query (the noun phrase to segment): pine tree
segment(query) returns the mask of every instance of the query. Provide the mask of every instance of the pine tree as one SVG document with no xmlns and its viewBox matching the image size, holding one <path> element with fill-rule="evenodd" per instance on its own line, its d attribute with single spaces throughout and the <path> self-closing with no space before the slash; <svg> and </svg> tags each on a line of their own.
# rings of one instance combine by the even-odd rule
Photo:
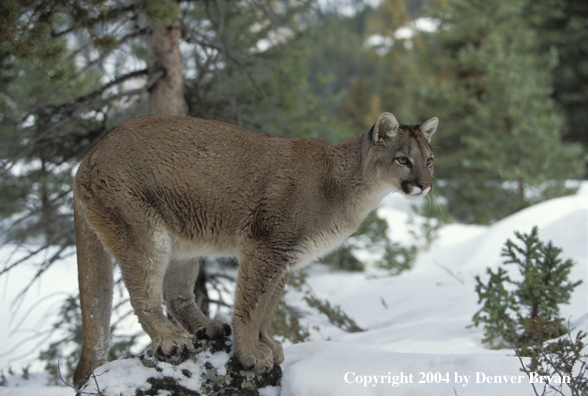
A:
<svg viewBox="0 0 588 396">
<path fill-rule="evenodd" d="M 436 66 L 436 82 L 431 85 L 424 84 L 420 93 L 422 98 L 441 120 L 443 132 L 434 143 L 443 150 L 436 163 L 437 176 L 447 181 L 441 194 L 448 200 L 448 207 L 458 220 L 466 222 L 486 223 L 494 221 L 541 200 L 570 193 L 564 181 L 580 177 L 582 173 L 581 148 L 577 145 L 562 144 L 561 139 L 564 118 L 552 98 L 552 71 L 557 62 L 550 52 L 540 52 L 536 30 L 531 27 L 526 17 L 527 1 L 450 0 L 436 3 L 436 11 L 433 16 L 440 19 L 440 30 L 430 37 L 427 59 Z"/>
</svg>

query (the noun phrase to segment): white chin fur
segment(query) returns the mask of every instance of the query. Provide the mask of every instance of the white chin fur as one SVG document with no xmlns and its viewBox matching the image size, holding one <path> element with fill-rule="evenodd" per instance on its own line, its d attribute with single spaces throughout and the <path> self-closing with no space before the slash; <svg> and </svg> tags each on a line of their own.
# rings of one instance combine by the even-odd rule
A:
<svg viewBox="0 0 588 396">
<path fill-rule="evenodd" d="M 411 201 L 419 201 L 424 195 L 422 194 L 414 195 L 410 194 L 412 195 L 405 195 L 405 198 Z"/>
</svg>

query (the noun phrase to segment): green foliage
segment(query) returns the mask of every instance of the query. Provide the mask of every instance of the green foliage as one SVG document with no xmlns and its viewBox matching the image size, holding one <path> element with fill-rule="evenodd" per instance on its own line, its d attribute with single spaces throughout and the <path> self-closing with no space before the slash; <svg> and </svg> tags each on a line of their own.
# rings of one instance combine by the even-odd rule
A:
<svg viewBox="0 0 588 396">
<path fill-rule="evenodd" d="M 554 85 L 551 73 L 558 64 L 555 54 L 544 47 L 540 32 L 528 18 L 531 1 L 432 1 L 426 7 L 427 15 L 441 21 L 440 29 L 433 33 L 413 32 L 412 37 L 398 38 L 397 29 L 407 26 L 418 10 L 401 0 L 382 1 L 377 9 L 366 7 L 351 16 L 328 14 L 316 30 L 320 39 L 313 42 L 308 79 L 313 93 L 331 100 L 331 111 L 337 114 L 342 126 L 357 133 L 370 127 L 375 116 L 383 111 L 392 111 L 402 123 L 416 123 L 434 115 L 440 117 L 442 131 L 432 142 L 437 153 L 436 174 L 444 180 L 436 184 L 450 215 L 459 221 L 469 223 L 491 223 L 537 202 L 572 193 L 575 186 L 565 183 L 584 174 L 581 146 L 563 143 L 564 117 L 552 96 Z"/>
<path fill-rule="evenodd" d="M 478 295 L 478 303 L 483 306 L 472 318 L 474 325 L 484 324 L 485 332 L 483 342 L 497 348 L 506 347 L 505 343 L 520 346 L 534 345 L 548 339 L 557 338 L 566 332 L 559 314 L 559 304 L 568 304 L 572 291 L 583 281 L 571 282 L 567 280 L 573 264 L 571 260 L 562 261 L 559 257 L 561 249 L 553 246 L 551 242 L 545 244 L 538 239 L 538 228 L 534 227 L 530 234 L 515 233 L 518 244 L 508 239 L 501 255 L 506 258 L 504 265 L 515 264 L 518 268 L 521 280 L 512 280 L 503 268 L 499 267 L 497 273 L 488 268 L 486 273 L 490 276 L 486 285 L 476 276 L 476 291 Z"/>
<path fill-rule="evenodd" d="M 117 24 L 129 16 L 128 12 L 134 11 L 134 7 L 118 7 L 105 0 L 89 1 L 49 2 L 37 0 L 22 2 L 8 0 L 0 3 L 0 91 L 3 91 L 6 85 L 21 77 L 19 64 L 23 59 L 33 65 L 36 71 L 63 82 L 67 81 L 68 73 L 64 70 L 62 62 L 67 62 L 70 51 L 67 47 L 66 35 L 75 31 L 86 33 L 96 48 L 104 53 L 114 49 L 118 43 L 117 39 L 105 31 L 105 24 Z"/>
</svg>

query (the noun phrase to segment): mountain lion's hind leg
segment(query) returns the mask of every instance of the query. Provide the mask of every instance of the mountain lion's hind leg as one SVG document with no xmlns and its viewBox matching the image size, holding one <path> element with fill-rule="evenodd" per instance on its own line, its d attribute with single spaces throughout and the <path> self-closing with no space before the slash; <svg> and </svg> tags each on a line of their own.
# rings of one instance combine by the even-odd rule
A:
<svg viewBox="0 0 588 396">
<path fill-rule="evenodd" d="M 220 338 L 230 335 L 231 329 L 228 324 L 217 320 L 212 321 L 204 315 L 195 302 L 194 286 L 198 274 L 199 264 L 199 260 L 197 258 L 189 260 L 172 260 L 169 264 L 165 273 L 163 293 L 167 309 L 178 322 L 190 333 L 201 339 L 210 338 Z"/>
<path fill-rule="evenodd" d="M 124 231 L 116 228 L 113 233 L 120 242 L 115 245 L 111 251 L 120 267 L 123 279 L 129 292 L 131 303 L 142 327 L 152 340 L 152 352 L 157 355 L 169 356 L 179 354 L 184 350 L 193 351 L 194 348 L 191 335 L 184 330 L 176 328 L 164 315 L 162 293 L 165 272 L 171 257 L 171 239 L 165 231 L 160 231 L 154 227 L 144 226 L 137 220 L 136 227 L 123 227 Z"/>
</svg>

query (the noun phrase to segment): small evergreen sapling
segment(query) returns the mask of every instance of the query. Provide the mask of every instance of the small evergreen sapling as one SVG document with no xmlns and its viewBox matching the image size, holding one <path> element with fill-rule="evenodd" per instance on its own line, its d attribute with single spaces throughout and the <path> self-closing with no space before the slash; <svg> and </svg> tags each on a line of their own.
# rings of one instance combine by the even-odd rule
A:
<svg viewBox="0 0 588 396">
<path fill-rule="evenodd" d="M 551 243 L 545 244 L 538 239 L 538 228 L 534 227 L 530 234 L 514 232 L 519 244 L 507 239 L 501 255 L 506 258 L 504 265 L 516 264 L 522 279 L 513 282 L 501 266 L 496 273 L 487 267 L 487 273 L 491 276 L 485 285 L 477 275 L 476 280 L 476 291 L 482 308 L 472 317 L 474 327 L 483 322 L 485 331 L 483 342 L 495 348 L 507 347 L 503 341 L 511 345 L 525 347 L 558 337 L 566 333 L 562 318 L 559 318 L 559 305 L 569 303 L 572 291 L 583 281 L 571 282 L 567 280 L 573 264 L 572 260 L 562 260 L 559 256 L 562 250 Z"/>
<path fill-rule="evenodd" d="M 546 245 L 538 240 L 538 228 L 534 227 L 530 235 L 515 232 L 516 237 L 523 243 L 522 247 L 508 239 L 502 252 L 502 256 L 507 258 L 504 264 L 516 264 L 523 281 L 512 282 L 517 287 L 514 292 L 518 303 L 526 312 L 526 316 L 518 315 L 518 322 L 524 330 L 522 341 L 536 342 L 533 329 L 538 325 L 547 332 L 546 339 L 556 338 L 566 333 L 562 318 L 559 318 L 559 304 L 568 304 L 573 290 L 582 280 L 572 283 L 567 280 L 574 263 L 569 258 L 565 261 L 558 257 L 563 250 L 555 246 L 549 241 Z"/>
</svg>

